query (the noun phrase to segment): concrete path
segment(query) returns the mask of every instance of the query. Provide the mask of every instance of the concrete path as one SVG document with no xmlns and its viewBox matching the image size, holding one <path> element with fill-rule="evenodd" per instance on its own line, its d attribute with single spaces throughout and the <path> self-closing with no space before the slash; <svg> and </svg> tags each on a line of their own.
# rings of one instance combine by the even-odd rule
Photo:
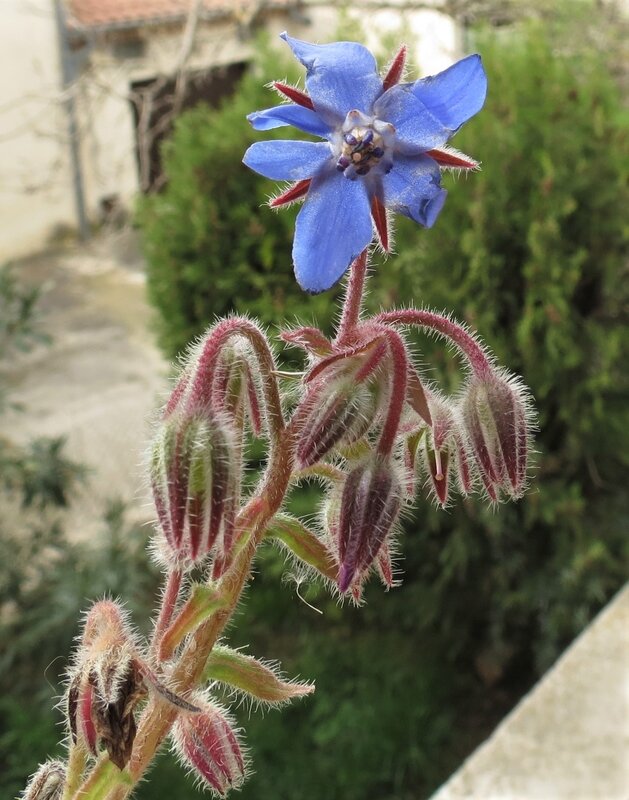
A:
<svg viewBox="0 0 629 800">
<path fill-rule="evenodd" d="M 108 498 L 120 498 L 131 503 L 134 518 L 152 518 L 143 476 L 144 453 L 150 437 L 150 417 L 163 401 L 168 385 L 168 366 L 156 348 L 151 330 L 151 313 L 146 300 L 143 267 L 133 235 L 126 233 L 106 236 L 84 247 L 37 256 L 15 266 L 24 282 L 43 286 L 44 292 L 40 305 L 39 328 L 53 338 L 50 346 L 40 345 L 2 368 L 0 378 L 12 402 L 20 404 L 24 410 L 0 416 L 0 433 L 22 443 L 36 436 L 67 436 L 67 455 L 90 467 L 89 483 L 81 492 L 71 512 L 68 531 L 91 529 L 91 521 L 101 526 L 102 511 Z"/>
<path fill-rule="evenodd" d="M 629 583 L 600 614 L 562 656 L 557 663 L 505 719 L 485 744 L 476 750 L 431 800 L 629 800 Z"/>
</svg>

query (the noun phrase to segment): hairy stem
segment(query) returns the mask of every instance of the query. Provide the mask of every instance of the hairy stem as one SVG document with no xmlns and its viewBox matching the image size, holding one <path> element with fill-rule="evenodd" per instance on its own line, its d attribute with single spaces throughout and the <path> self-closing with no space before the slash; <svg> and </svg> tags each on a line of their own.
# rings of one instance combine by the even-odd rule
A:
<svg viewBox="0 0 629 800">
<path fill-rule="evenodd" d="M 482 347 L 474 336 L 467 331 L 465 327 L 438 313 L 423 310 L 409 309 L 401 309 L 379 314 L 374 321 L 389 324 L 414 325 L 434 331 L 448 339 L 455 345 L 468 361 L 473 371 L 481 378 L 486 376 L 491 370 L 491 363 Z"/>
<path fill-rule="evenodd" d="M 294 462 L 295 435 L 299 410 L 289 425 L 284 429 L 272 454 L 259 489 L 242 510 L 236 524 L 242 524 L 242 520 L 255 519 L 254 529 L 248 542 L 220 581 L 218 590 L 226 604 L 197 629 L 188 642 L 170 677 L 175 690 L 184 696 L 198 685 L 209 654 L 225 628 L 237 606 L 243 589 L 250 575 L 255 554 L 269 522 L 279 509 L 289 486 Z M 159 695 L 153 695 L 140 719 L 131 759 L 124 773 L 129 776 L 129 786 L 119 783 L 112 788 L 107 800 L 123 800 L 129 796 L 134 786 L 142 777 L 175 721 L 179 711 Z M 78 800 L 88 781 L 73 797 Z"/>
<path fill-rule="evenodd" d="M 151 646 L 151 654 L 154 655 L 159 651 L 160 642 L 165 632 L 169 626 L 174 614 L 181 587 L 182 577 L 182 572 L 178 569 L 173 569 L 167 576 L 160 609 L 158 619 L 155 625 Z"/>
<path fill-rule="evenodd" d="M 343 345 L 350 341 L 360 319 L 367 268 L 367 250 L 364 250 L 361 254 L 351 265 L 341 319 L 336 340 L 336 345 Z"/>
</svg>

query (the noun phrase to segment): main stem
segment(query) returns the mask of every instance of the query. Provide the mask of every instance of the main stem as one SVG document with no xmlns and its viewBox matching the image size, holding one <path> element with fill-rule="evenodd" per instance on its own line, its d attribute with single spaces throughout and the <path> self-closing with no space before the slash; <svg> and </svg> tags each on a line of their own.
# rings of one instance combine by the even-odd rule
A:
<svg viewBox="0 0 629 800">
<path fill-rule="evenodd" d="M 185 695 L 197 686 L 209 654 L 236 609 L 243 589 L 249 577 L 255 554 L 269 522 L 279 509 L 290 483 L 294 458 L 295 416 L 292 423 L 285 428 L 273 452 L 260 489 L 241 512 L 240 516 L 245 517 L 250 514 L 252 505 L 258 507 L 255 526 L 249 543 L 236 559 L 232 567 L 223 578 L 219 588 L 227 602 L 225 606 L 197 629 L 187 644 L 179 661 L 171 676 L 172 684 L 179 694 Z M 127 768 L 133 786 L 116 785 L 108 796 L 108 800 L 124 800 L 144 774 L 176 719 L 179 710 L 155 694 L 151 699 L 140 720 L 131 759 Z"/>
</svg>

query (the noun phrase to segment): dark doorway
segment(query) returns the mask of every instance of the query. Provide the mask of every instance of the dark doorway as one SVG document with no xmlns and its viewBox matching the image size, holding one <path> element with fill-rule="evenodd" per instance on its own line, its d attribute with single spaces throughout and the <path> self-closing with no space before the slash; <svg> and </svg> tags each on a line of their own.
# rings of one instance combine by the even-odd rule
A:
<svg viewBox="0 0 629 800">
<path fill-rule="evenodd" d="M 233 94 L 247 67 L 247 63 L 236 63 L 201 71 L 187 73 L 185 80 L 178 88 L 175 80 L 159 78 L 136 82 L 130 85 L 136 135 L 136 152 L 141 190 L 146 192 L 159 190 L 164 183 L 160 150 L 161 144 L 171 133 L 175 117 L 184 110 L 202 101 L 215 108 L 223 99 Z"/>
</svg>

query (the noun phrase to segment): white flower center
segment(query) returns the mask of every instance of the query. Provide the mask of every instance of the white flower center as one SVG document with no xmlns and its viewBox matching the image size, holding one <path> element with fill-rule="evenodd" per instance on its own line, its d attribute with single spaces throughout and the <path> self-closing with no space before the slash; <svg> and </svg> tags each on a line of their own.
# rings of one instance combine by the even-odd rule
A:
<svg viewBox="0 0 629 800">
<path fill-rule="evenodd" d="M 358 177 L 364 177 L 374 169 L 386 173 L 392 168 L 392 147 L 396 129 L 391 124 L 372 117 L 368 117 L 359 111 L 353 110 L 348 113 L 344 122 L 334 141 L 334 150 L 337 157 L 337 169 L 343 173 L 349 179 L 354 180 Z"/>
</svg>

